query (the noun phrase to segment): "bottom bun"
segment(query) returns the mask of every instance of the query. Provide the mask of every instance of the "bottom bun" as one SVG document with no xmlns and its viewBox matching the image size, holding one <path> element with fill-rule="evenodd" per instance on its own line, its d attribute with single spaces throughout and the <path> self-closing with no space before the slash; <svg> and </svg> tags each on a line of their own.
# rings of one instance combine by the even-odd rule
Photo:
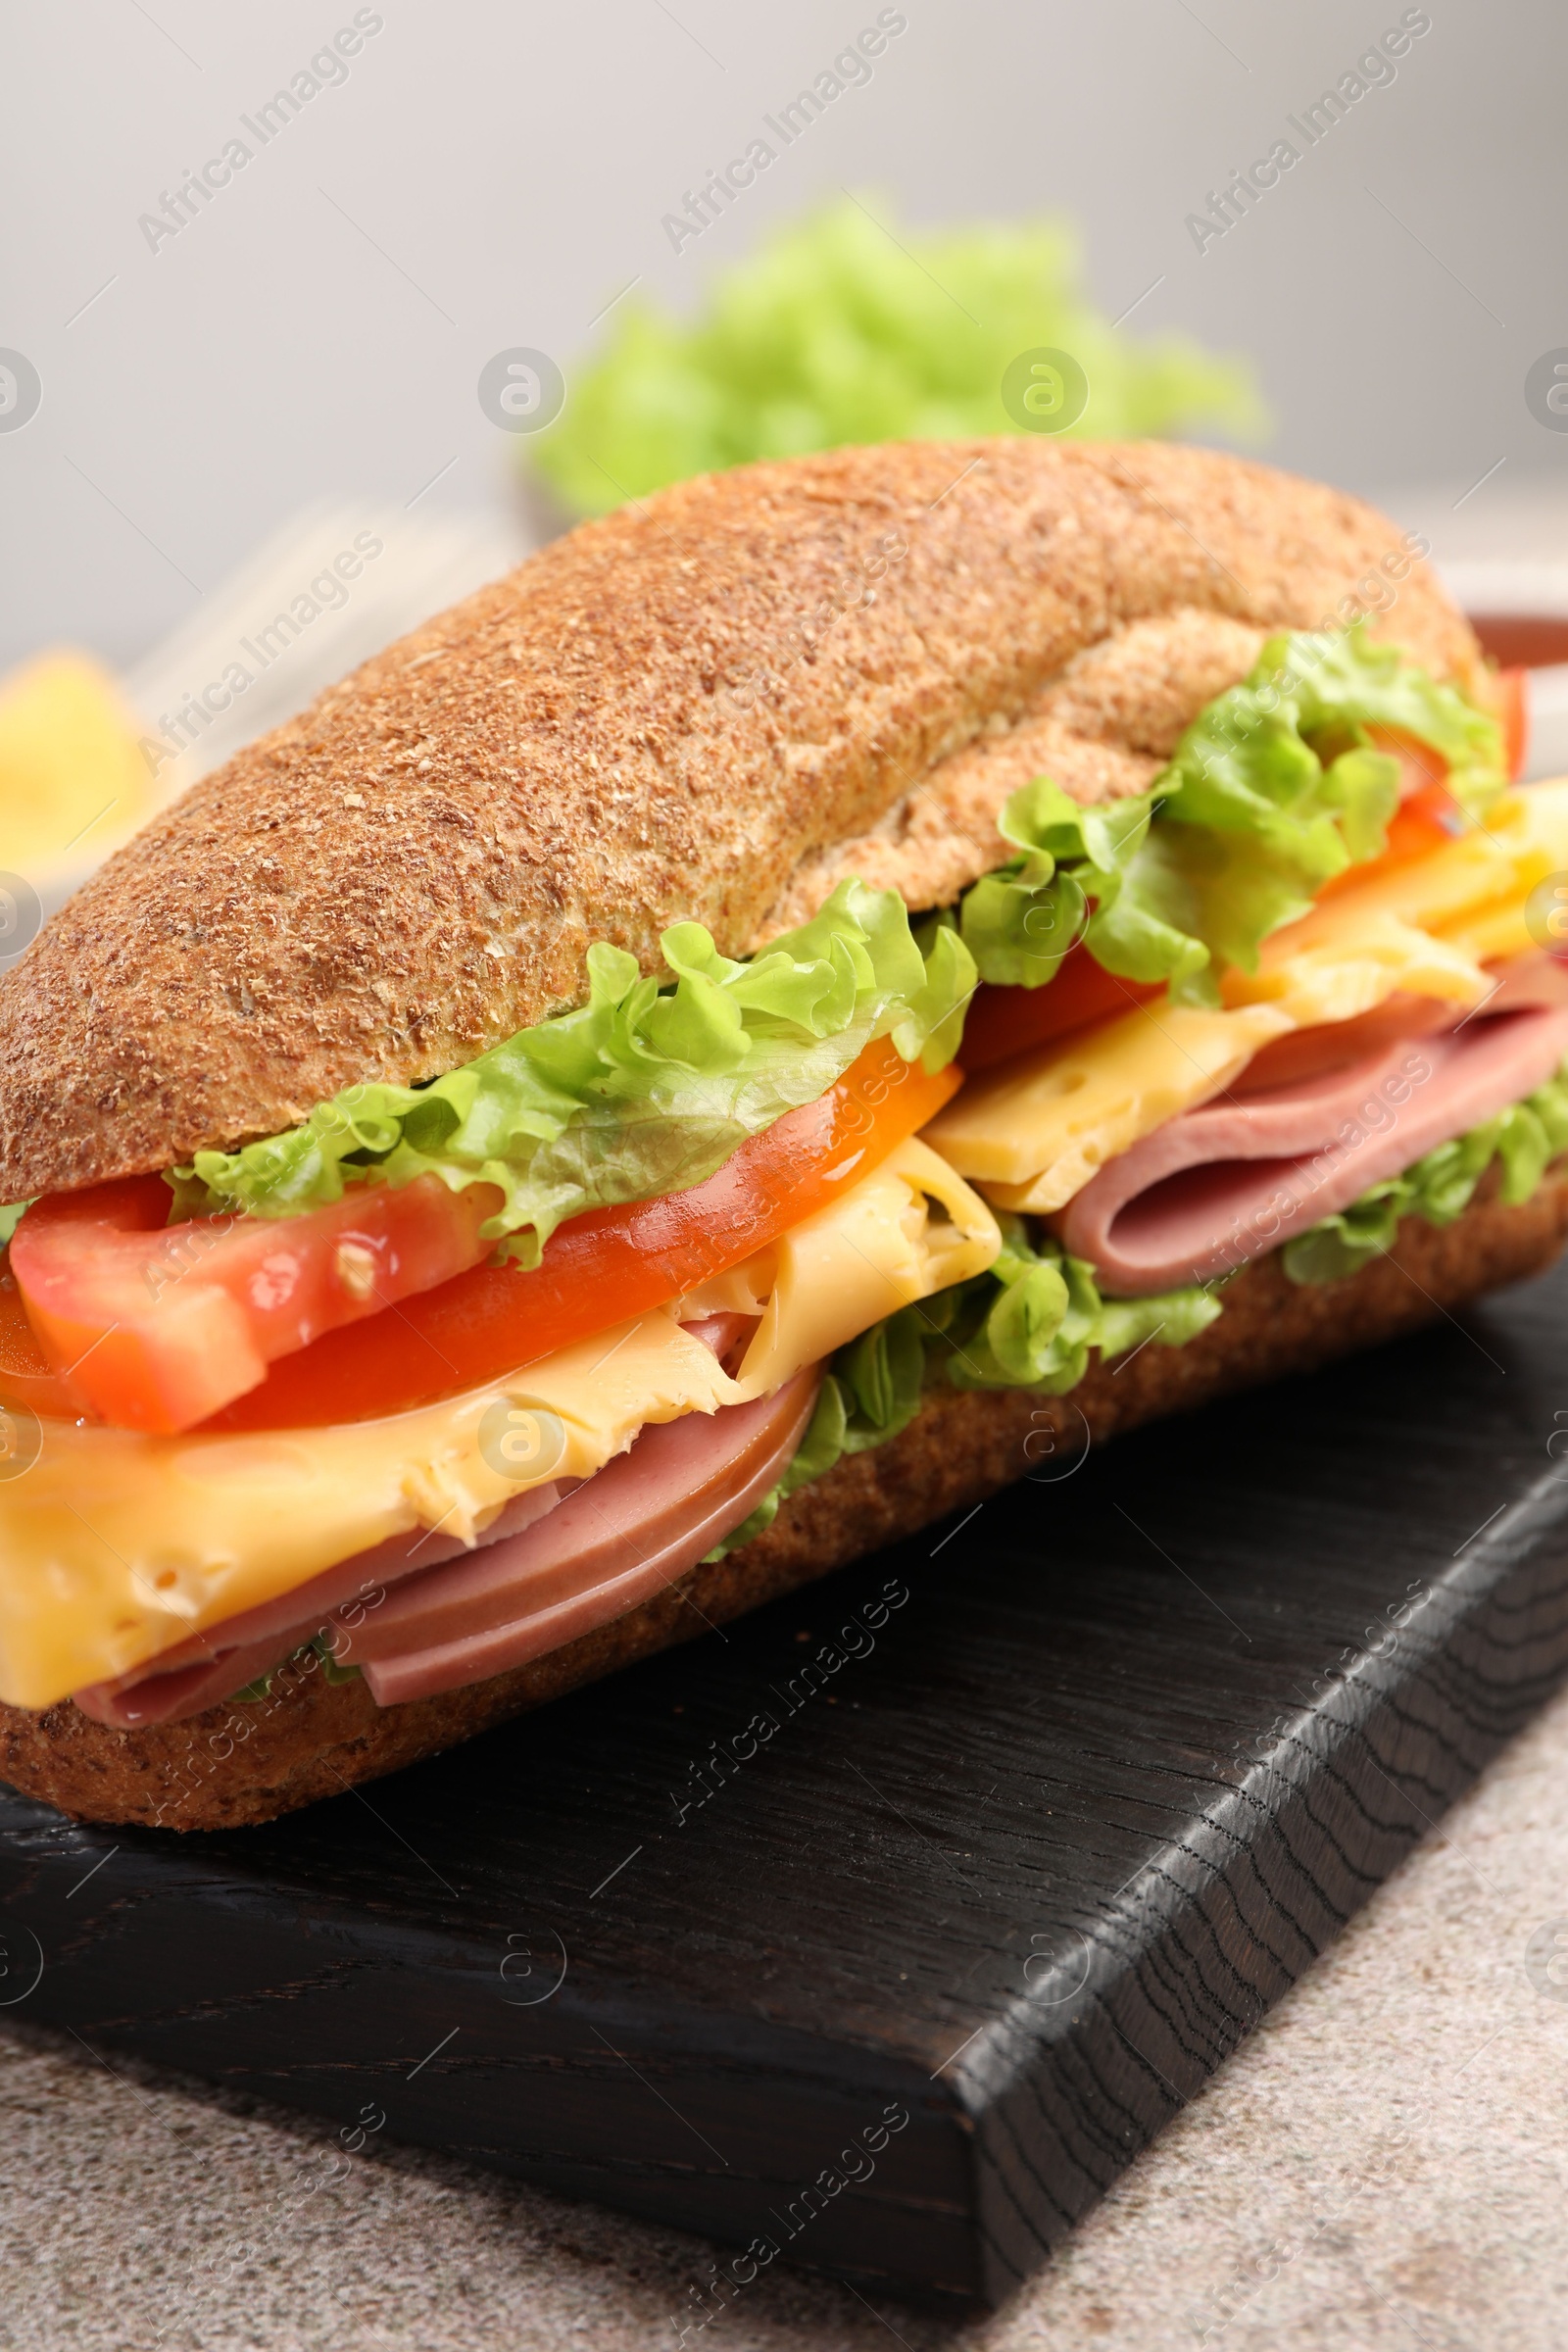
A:
<svg viewBox="0 0 1568 2352">
<path fill-rule="evenodd" d="M 206 1831 L 266 1821 L 466 1740 L 502 1721 L 760 1605 L 956 1509 L 984 1499 L 1053 1456 L 1061 1457 L 1146 1421 L 1341 1357 L 1424 1323 L 1466 1299 L 1543 1269 L 1557 1255 L 1568 1228 L 1568 1168 L 1555 1168 L 1528 1202 L 1510 1207 L 1484 1194 L 1446 1230 L 1406 1219 L 1392 1253 L 1334 1283 L 1299 1288 L 1287 1279 L 1277 1255 L 1253 1263 L 1227 1290 L 1222 1317 L 1180 1349 L 1150 1344 L 1116 1363 L 1098 1363 L 1067 1396 L 931 1389 L 912 1424 L 883 1446 L 852 1457 L 785 1502 L 769 1530 L 718 1562 L 701 1565 L 652 1600 L 547 1656 L 471 1687 L 380 1710 L 359 1678 L 329 1684 L 315 1662 L 281 1668 L 264 1701 L 226 1702 L 177 1723 L 123 1732 L 95 1723 L 68 1700 L 36 1713 L 0 1704 L 0 1778 L 82 1821 Z"/>
</svg>

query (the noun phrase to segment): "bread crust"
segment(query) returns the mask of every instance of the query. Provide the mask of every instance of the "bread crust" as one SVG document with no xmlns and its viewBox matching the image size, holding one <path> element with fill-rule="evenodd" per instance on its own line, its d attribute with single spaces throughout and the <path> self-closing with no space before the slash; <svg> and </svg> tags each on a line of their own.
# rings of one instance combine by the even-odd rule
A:
<svg viewBox="0 0 1568 2352">
<path fill-rule="evenodd" d="M 220 1705 L 180 1723 L 122 1733 L 95 1723 L 67 1701 L 36 1714 L 0 1704 L 0 1778 L 81 1820 L 207 1831 L 265 1821 L 454 1745 L 508 1718 L 720 1624 L 1048 1465 L 1054 1469 L 1137 1424 L 1321 1364 L 1426 1322 L 1477 1295 L 1544 1269 L 1568 1235 L 1568 1169 L 1559 1163 L 1527 1204 L 1504 1206 L 1490 1183 L 1460 1218 L 1444 1231 L 1407 1218 L 1391 1254 L 1333 1284 L 1298 1287 L 1287 1280 L 1277 1254 L 1249 1266 L 1227 1291 L 1224 1314 L 1183 1349 L 1148 1346 L 1116 1363 L 1100 1364 L 1065 1397 L 931 1389 L 913 1424 L 884 1446 L 850 1458 L 785 1503 L 769 1530 L 720 1562 L 701 1566 L 643 1606 L 529 1665 L 463 1690 L 380 1711 L 360 1680 L 333 1685 L 290 1666 L 261 1705 Z"/>
<path fill-rule="evenodd" d="M 942 904 L 997 855 L 992 819 L 1006 789 L 1048 760 L 1082 799 L 1138 788 L 1180 727 L 1272 627 L 1319 625 L 1373 571 L 1394 605 L 1372 623 L 1441 676 L 1470 677 L 1479 656 L 1470 629 L 1421 564 L 1392 589 L 1383 560 L 1403 564 L 1396 527 L 1354 499 L 1218 453 L 1157 444 L 1067 444 L 1025 438 L 841 450 L 693 480 L 580 529 L 399 643 L 202 782 L 109 860 L 0 981 L 0 1201 L 168 1166 L 195 1151 L 283 1129 L 349 1083 L 425 1080 L 581 997 L 589 943 L 613 940 L 652 969 L 662 927 L 695 916 L 734 955 L 764 936 L 779 907 L 810 911 L 850 856 L 922 905 Z"/>
</svg>

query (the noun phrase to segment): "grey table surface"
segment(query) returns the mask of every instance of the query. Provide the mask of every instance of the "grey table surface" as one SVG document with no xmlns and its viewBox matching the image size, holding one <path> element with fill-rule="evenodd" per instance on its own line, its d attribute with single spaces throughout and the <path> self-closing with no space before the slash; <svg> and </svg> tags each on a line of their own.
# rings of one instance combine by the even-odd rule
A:
<svg viewBox="0 0 1568 2352">
<path fill-rule="evenodd" d="M 1069 2352 L 1223 2344 L 1229 2352 L 1316 2352 L 1380 2344 L 1438 2352 L 1556 2352 L 1568 2333 L 1568 1991 L 1526 1964 L 1532 1935 L 1568 1911 L 1568 1693 L 1564 1693 L 1459 1805 L 1011 2306 L 957 2329 L 782 2269 L 763 2274 L 706 2335 L 730 2352 L 853 2352 L 901 2342 L 911 2352 Z M 702 2242 L 558 2201 L 442 2159 L 374 2143 L 327 2173 L 338 2140 L 331 2127 L 225 2097 L 16 2023 L 0 2032 L 0 2347 L 3 2351 L 367 2352 L 479 2352 L 578 2344 L 614 2352 L 678 2341 L 710 2256 Z M 1389 508 L 1429 532 L 1442 559 L 1557 559 L 1568 543 L 1568 502 L 1491 485 L 1472 507 L 1463 484 L 1390 495 Z"/>
</svg>

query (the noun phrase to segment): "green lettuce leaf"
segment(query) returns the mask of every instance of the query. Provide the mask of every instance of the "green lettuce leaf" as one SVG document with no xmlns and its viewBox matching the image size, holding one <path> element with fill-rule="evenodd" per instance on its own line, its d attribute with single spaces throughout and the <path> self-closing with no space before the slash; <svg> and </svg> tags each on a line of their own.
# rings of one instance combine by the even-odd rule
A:
<svg viewBox="0 0 1568 2352">
<path fill-rule="evenodd" d="M 751 258 L 719 276 L 692 324 L 634 296 L 616 306 L 602 355 L 573 376 L 563 417 L 531 444 L 526 456 L 573 514 L 596 514 L 688 476 L 751 461 L 856 443 L 1002 434 L 1021 429 L 1000 395 L 1003 375 L 1018 355 L 1044 348 L 1070 351 L 1088 375 L 1089 404 L 1068 434 L 1117 438 L 1170 433 L 1205 419 L 1250 433 L 1265 421 L 1249 363 L 1212 357 L 1182 336 L 1141 341 L 1117 332 L 1082 292 L 1078 240 L 1059 222 L 973 227 L 933 234 L 903 228 L 879 203 L 868 211 L 849 197 L 775 233 Z"/>
<path fill-rule="evenodd" d="M 1145 846 L 1160 789 L 1094 807 L 1080 807 L 1051 777 L 1042 775 L 1010 796 L 998 820 L 998 831 L 1022 854 L 972 885 L 961 900 L 959 933 L 973 956 L 981 978 L 994 983 L 1037 987 L 1052 979 L 1065 955 L 1091 927 L 1091 901 L 1102 910 L 1115 905 L 1129 868 Z"/>
<path fill-rule="evenodd" d="M 349 1088 L 291 1131 L 230 1152 L 204 1152 L 176 1175 L 176 1208 L 215 1205 L 276 1218 L 333 1201 L 354 1182 L 403 1184 L 431 1173 L 455 1191 L 478 1182 L 500 1187 L 504 1204 L 482 1230 L 528 1266 L 559 1223 L 591 1207 L 657 1196 L 704 1181 L 748 1138 L 833 1086 L 871 1040 L 887 1034 L 905 1059 L 940 1069 L 956 1052 L 975 973 L 967 951 L 952 928 L 936 931 L 922 954 L 898 893 L 843 882 L 817 916 L 748 962 L 723 957 L 701 924 L 676 924 L 662 939 L 666 977 L 642 976 L 629 953 L 599 943 L 588 952 L 589 1002 L 579 1009 L 522 1031 L 457 1070 L 418 1089 L 372 1083 Z"/>
<path fill-rule="evenodd" d="M 951 1385 L 964 1390 L 1025 1388 L 1051 1395 L 1067 1394 L 1086 1376 L 1092 1351 L 1107 1357 L 1124 1353 L 1157 1336 L 1165 1345 L 1182 1346 L 1218 1317 L 1222 1304 L 1212 1291 L 1196 1286 L 1138 1299 L 1102 1300 L 1090 1262 L 1068 1255 L 1056 1240 L 1018 1216 L 1003 1214 L 1004 1249 L 990 1270 L 925 1303 L 929 1348 L 940 1375 Z"/>
<path fill-rule="evenodd" d="M 1102 1301 L 1088 1262 L 1068 1256 L 1056 1242 L 1019 1216 L 1002 1214 L 1004 1249 L 988 1272 L 895 1313 L 834 1356 L 805 1438 L 782 1481 L 707 1558 L 714 1561 L 765 1530 L 788 1495 L 825 1474 L 843 1457 L 888 1442 L 912 1420 L 926 1387 L 939 1380 L 961 1389 L 1025 1389 L 1052 1396 L 1068 1393 L 1086 1376 L 1092 1350 L 1107 1357 L 1125 1354 L 1151 1341 L 1181 1347 L 1220 1316 L 1221 1302 L 1211 1290 L 1194 1286 L 1152 1298 Z"/>
<path fill-rule="evenodd" d="M 1554 1080 L 1463 1136 L 1437 1147 L 1402 1174 L 1368 1188 L 1353 1203 L 1286 1243 L 1281 1253 L 1285 1271 L 1296 1284 L 1318 1284 L 1346 1277 L 1393 1247 L 1401 1220 L 1414 1213 L 1438 1228 L 1451 1224 L 1469 1204 L 1493 1161 L 1500 1162 L 1499 1199 L 1511 1205 L 1531 1199 L 1549 1165 L 1568 1150 L 1568 1063 Z"/>
<path fill-rule="evenodd" d="M 1398 765 L 1370 745 L 1369 726 L 1396 728 L 1440 754 L 1448 763 L 1450 792 L 1463 814 L 1480 821 L 1505 783 L 1501 735 L 1494 721 L 1392 648 L 1372 642 L 1359 622 L 1346 631 L 1288 633 L 1269 639 L 1248 678 L 1209 705 L 1179 741 L 1171 761 L 1147 794 L 1082 810 L 1050 778 L 1039 778 L 1008 800 L 999 829 L 1022 854 L 963 895 L 956 925 L 984 980 L 1028 987 L 1048 983 L 1078 937 L 1104 969 L 1132 981 L 1167 984 L 1176 1002 L 1218 1003 L 1218 978 L 1229 963 L 1252 971 L 1262 940 L 1306 911 L 1329 879 L 1380 854 L 1398 792 Z"/>
</svg>

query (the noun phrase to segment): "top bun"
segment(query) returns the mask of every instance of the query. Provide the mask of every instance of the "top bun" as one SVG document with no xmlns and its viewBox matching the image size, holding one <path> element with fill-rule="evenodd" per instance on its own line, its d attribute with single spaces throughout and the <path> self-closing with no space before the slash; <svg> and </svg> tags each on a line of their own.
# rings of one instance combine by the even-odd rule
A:
<svg viewBox="0 0 1568 2352">
<path fill-rule="evenodd" d="M 813 911 L 845 871 L 901 888 L 913 906 L 943 904 L 1007 854 L 993 821 L 1010 790 L 1044 768 L 1084 802 L 1144 788 L 1201 706 L 1247 671 L 1267 630 L 1331 625 L 1376 606 L 1371 625 L 1440 676 L 1469 682 L 1481 658 L 1468 626 L 1391 523 L 1354 499 L 1227 456 L 1190 448 L 1005 439 L 849 448 L 691 480 L 580 528 L 396 644 L 200 783 L 108 860 L 0 981 L 0 1202 L 154 1169 L 289 1126 L 348 1083 L 427 1080 L 583 996 L 588 945 L 609 939 L 654 967 L 662 927 L 695 916 L 732 956 Z"/>
</svg>

